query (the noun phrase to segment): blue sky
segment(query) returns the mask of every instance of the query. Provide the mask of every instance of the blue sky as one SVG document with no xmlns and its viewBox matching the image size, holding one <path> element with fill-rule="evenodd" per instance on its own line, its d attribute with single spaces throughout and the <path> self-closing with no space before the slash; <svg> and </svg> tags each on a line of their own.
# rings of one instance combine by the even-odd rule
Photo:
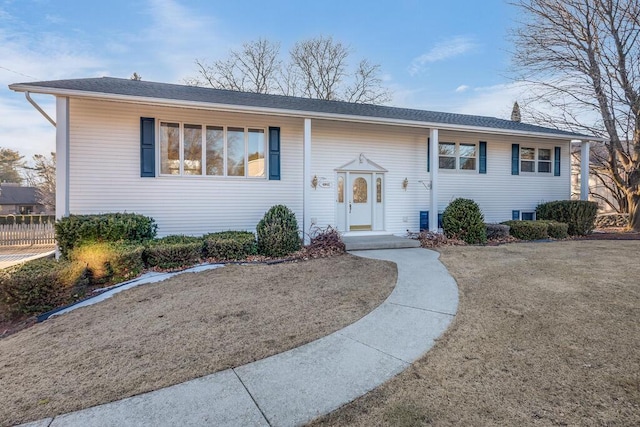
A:
<svg viewBox="0 0 640 427">
<path fill-rule="evenodd" d="M 194 59 L 211 60 L 224 57 L 230 49 L 260 37 L 280 42 L 283 55 L 298 41 L 320 35 L 331 36 L 351 48 L 354 65 L 362 57 L 380 65 L 385 83 L 394 93 L 391 105 L 395 106 L 501 117 L 508 118 L 513 102 L 520 97 L 519 87 L 509 79 L 509 30 L 516 25 L 517 11 L 504 0 L 450 0 L 443 2 L 424 0 L 369 1 L 351 0 L 293 1 L 282 0 L 260 1 L 236 0 L 113 0 L 102 2 L 66 0 L 0 0 L 0 146 L 18 150 L 28 158 L 37 153 L 46 153 L 55 149 L 55 129 L 28 104 L 23 95 L 8 91 L 7 84 L 28 81 L 107 76 L 128 78 L 135 70 L 144 80 L 178 83 L 195 72 Z M 53 115 L 54 97 L 33 97 Z"/>
</svg>

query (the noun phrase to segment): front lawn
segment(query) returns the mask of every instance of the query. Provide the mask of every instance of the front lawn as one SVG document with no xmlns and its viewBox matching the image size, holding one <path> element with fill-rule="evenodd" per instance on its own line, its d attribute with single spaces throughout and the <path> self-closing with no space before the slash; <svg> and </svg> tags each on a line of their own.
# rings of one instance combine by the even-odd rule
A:
<svg viewBox="0 0 640 427">
<path fill-rule="evenodd" d="M 518 425 L 640 425 L 640 260 L 640 241 L 576 241 L 548 243 L 522 243 L 491 247 L 440 247 L 441 259 L 458 282 L 460 293 L 459 311 L 451 327 L 429 353 L 404 372 L 379 388 L 313 424 L 317 426 L 394 426 L 449 425 L 453 426 Z"/>
<path fill-rule="evenodd" d="M 144 285 L 118 294 L 104 302 L 56 317 L 0 340 L 0 425 L 9 425 L 55 415 L 115 400 L 178 383 L 285 351 L 324 336 L 358 320 L 382 302 L 395 286 L 397 274 L 395 264 L 346 255 L 301 262 L 250 266 L 231 265 L 200 273 L 186 273 L 157 284 Z"/>
</svg>

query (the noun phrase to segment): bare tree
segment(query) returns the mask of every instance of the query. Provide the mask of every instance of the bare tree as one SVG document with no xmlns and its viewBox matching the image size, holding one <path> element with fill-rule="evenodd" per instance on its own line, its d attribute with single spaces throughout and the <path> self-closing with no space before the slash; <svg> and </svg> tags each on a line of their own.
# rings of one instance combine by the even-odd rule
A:
<svg viewBox="0 0 640 427">
<path fill-rule="evenodd" d="M 368 60 L 362 59 L 359 64 L 355 74 L 354 81 L 346 90 L 345 100 L 357 103 L 380 104 L 390 101 L 391 97 L 389 91 L 383 87 L 382 80 L 379 76 L 380 66 L 370 64 Z"/>
<path fill-rule="evenodd" d="M 290 53 L 292 62 L 302 82 L 302 90 L 305 97 L 329 100 L 340 100 L 339 88 L 346 74 L 347 60 L 350 51 L 341 42 L 334 42 L 331 37 L 320 37 L 296 43 Z"/>
<path fill-rule="evenodd" d="M 280 59 L 280 44 L 263 39 L 243 44 L 243 48 L 239 51 L 231 50 L 227 58 L 214 61 L 211 65 L 196 59 L 197 75 L 185 80 L 187 84 L 248 92 L 269 93 L 329 100 L 342 100 L 351 102 L 380 104 L 390 100 L 390 94 L 382 85 L 382 81 L 379 76 L 380 66 L 371 64 L 363 59 L 352 73 L 348 60 L 351 51 L 345 46 L 329 37 L 318 37 L 299 42 L 291 49 L 288 62 Z"/>
<path fill-rule="evenodd" d="M 203 86 L 207 85 L 215 88 L 248 92 L 263 93 L 272 93 L 278 90 L 280 86 L 278 81 L 281 70 L 280 49 L 280 44 L 272 42 L 262 38 L 252 42 L 244 43 L 241 50 L 231 50 L 227 59 L 214 61 L 211 66 L 202 61 L 196 59 L 196 64 L 198 68 L 198 75 L 187 80 L 187 84 L 198 86 Z"/>
<path fill-rule="evenodd" d="M 535 95 L 530 100 L 544 105 L 535 115 L 537 121 L 575 131 L 592 134 L 606 138 L 606 158 L 601 159 L 602 166 L 616 191 L 625 195 L 632 230 L 640 231 L 640 39 L 640 0 L 517 0 L 515 5 L 521 9 L 526 19 L 515 33 L 515 45 L 514 62 L 521 74 L 518 79 L 533 85 Z"/>
<path fill-rule="evenodd" d="M 46 156 L 39 154 L 33 155 L 33 166 L 24 166 L 27 183 L 31 186 L 36 187 L 36 198 L 38 202 L 46 207 L 50 211 L 55 211 L 56 199 L 55 195 L 56 189 L 56 156 L 53 151 L 50 156 Z"/>
</svg>

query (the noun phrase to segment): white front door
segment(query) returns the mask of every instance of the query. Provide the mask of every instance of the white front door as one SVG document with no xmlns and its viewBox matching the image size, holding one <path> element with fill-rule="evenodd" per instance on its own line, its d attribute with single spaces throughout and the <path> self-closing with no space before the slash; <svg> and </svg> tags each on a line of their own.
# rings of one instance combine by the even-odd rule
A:
<svg viewBox="0 0 640 427">
<path fill-rule="evenodd" d="M 349 189 L 349 206 L 348 210 L 349 220 L 349 227 L 350 231 L 359 231 L 372 230 L 372 212 L 373 202 L 372 197 L 373 193 L 372 182 L 372 174 L 368 173 L 350 173 L 349 177 L 350 184 L 347 188 Z"/>
</svg>

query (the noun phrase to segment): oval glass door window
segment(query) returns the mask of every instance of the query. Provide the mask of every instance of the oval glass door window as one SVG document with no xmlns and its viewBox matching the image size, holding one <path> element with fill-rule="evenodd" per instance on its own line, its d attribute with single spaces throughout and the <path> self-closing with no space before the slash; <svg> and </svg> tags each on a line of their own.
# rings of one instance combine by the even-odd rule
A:
<svg viewBox="0 0 640 427">
<path fill-rule="evenodd" d="M 354 180 L 353 185 L 353 203 L 367 203 L 368 196 L 367 186 L 367 182 L 363 177 L 359 177 Z"/>
</svg>

